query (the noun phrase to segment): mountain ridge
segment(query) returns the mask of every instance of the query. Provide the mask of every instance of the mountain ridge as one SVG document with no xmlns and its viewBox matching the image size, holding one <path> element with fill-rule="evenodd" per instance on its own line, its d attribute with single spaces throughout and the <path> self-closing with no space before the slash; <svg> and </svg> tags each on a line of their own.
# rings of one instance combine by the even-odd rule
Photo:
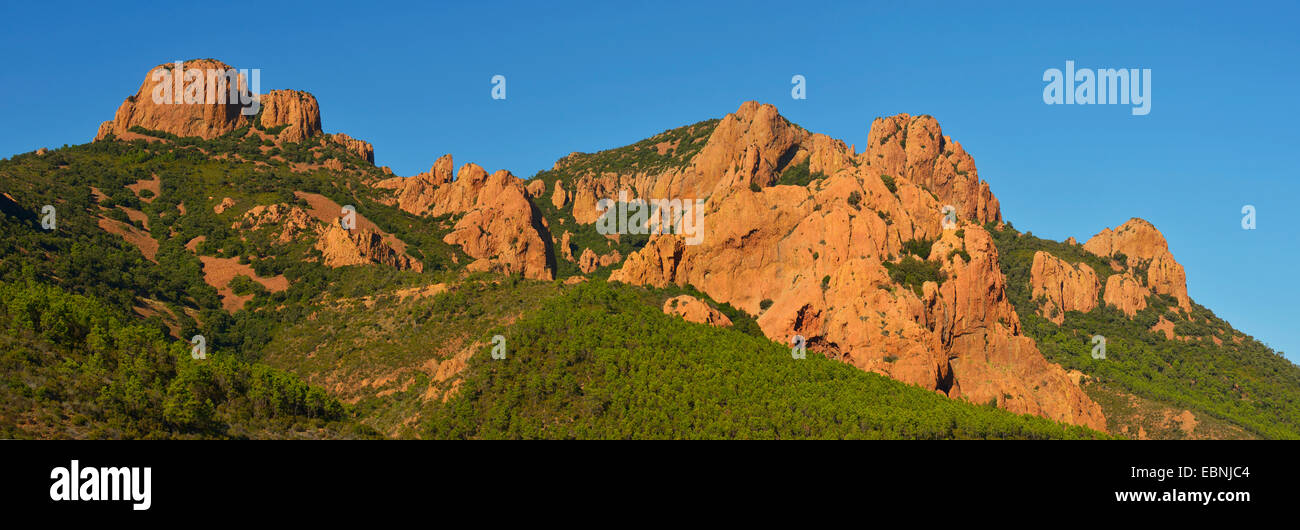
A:
<svg viewBox="0 0 1300 530">
<path fill-rule="evenodd" d="M 228 112 L 144 105 L 149 78 L 95 137 L 100 151 L 123 150 L 153 166 L 124 164 L 132 179 L 98 177 L 103 191 L 83 203 L 104 230 L 137 247 L 146 241 L 167 263 L 197 259 L 203 281 L 216 290 L 225 310 L 193 297 L 159 301 L 144 296 L 129 303 L 183 333 L 232 316 L 253 326 L 258 312 L 302 312 L 294 306 L 342 284 L 357 290 L 375 274 L 414 288 L 427 281 L 456 285 L 467 275 L 494 274 L 565 285 L 609 281 L 653 290 L 689 289 L 700 311 L 715 325 L 726 320 L 782 345 L 798 334 L 818 354 L 952 398 L 1134 437 L 1157 431 L 1137 418 L 1119 426 L 1112 394 L 1096 394 L 1106 367 L 1062 356 L 1078 346 L 1052 340 L 1048 353 L 1039 352 L 1052 324 L 1077 335 L 1076 315 L 1117 311 L 1149 333 L 1175 344 L 1249 345 L 1242 355 L 1266 355 L 1247 338 L 1198 306 L 1186 295 L 1185 274 L 1155 226 L 1136 218 L 1078 244 L 1035 249 L 1031 264 L 1009 268 L 1010 236 L 1026 240 L 1003 219 L 997 199 L 960 143 L 944 135 L 933 116 L 904 114 L 873 120 L 864 150 L 792 124 L 772 106 L 748 101 L 726 116 L 672 129 L 636 143 L 595 153 L 572 153 L 527 180 L 465 162 L 454 174 L 451 154 L 439 157 L 428 172 L 402 178 L 374 165 L 373 146 L 344 135 L 322 133 L 319 107 L 309 92 L 274 91 L 264 96 L 260 115 L 226 120 Z M 704 200 L 708 235 L 699 246 L 685 245 L 680 234 L 599 234 L 596 200 L 621 194 L 637 199 L 681 197 Z M 1270 437 L 1295 436 L 1300 424 L 1271 431 L 1255 418 L 1262 413 L 1246 406 L 1216 407 L 1195 392 L 1169 394 L 1120 376 L 1120 388 L 1176 407 L 1185 404 Z M 231 193 L 229 168 L 250 166 L 242 184 L 255 193 L 201 196 L 174 188 L 175 175 L 144 174 L 169 157 L 204 160 L 203 188 Z M 474 353 L 461 351 L 455 368 L 430 368 L 439 385 L 455 383 Z M 1256 390 L 1271 402 L 1295 406 L 1284 377 Z M 355 205 L 362 223 L 355 232 L 338 228 L 345 204 Z M 232 342 L 253 356 L 264 337 L 250 342 L 246 337 Z M 24 218 L 35 218 L 30 209 L 6 194 Z M 653 304 L 657 312 L 672 313 L 666 298 Z M 64 155 L 56 151 L 33 155 L 51 161 Z"/>
</svg>

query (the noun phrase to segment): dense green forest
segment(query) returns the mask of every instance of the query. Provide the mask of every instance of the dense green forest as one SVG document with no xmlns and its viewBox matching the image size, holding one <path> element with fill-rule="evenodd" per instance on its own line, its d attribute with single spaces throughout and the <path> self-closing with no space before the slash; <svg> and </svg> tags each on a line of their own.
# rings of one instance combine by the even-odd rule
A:
<svg viewBox="0 0 1300 530">
<path fill-rule="evenodd" d="M 308 386 L 291 374 L 259 364 L 244 363 L 225 351 L 205 352 L 205 358 L 195 359 L 190 344 L 166 337 L 155 327 L 139 324 L 92 298 L 72 294 L 29 278 L 21 283 L 0 282 L 0 370 L 5 374 L 0 398 L 0 438 L 229 438 L 262 437 L 325 438 L 373 436 L 373 431 L 352 421 L 344 407 L 320 388 Z"/>
<path fill-rule="evenodd" d="M 1007 292 L 1020 317 L 1025 334 L 1033 338 L 1048 359 L 1068 369 L 1080 370 L 1100 383 L 1173 406 L 1221 418 L 1267 438 L 1300 438 L 1300 369 L 1271 348 L 1233 328 L 1208 309 L 1193 302 L 1190 315 L 1176 310 L 1176 301 L 1166 295 L 1151 295 L 1146 308 L 1130 318 L 1112 306 L 1106 306 L 1099 296 L 1099 307 L 1089 312 L 1066 311 L 1064 324 L 1058 326 L 1035 312 L 1038 306 L 1030 297 L 1029 277 L 1034 253 L 1041 250 L 1073 264 L 1086 263 L 1097 272 L 1103 286 L 1111 270 L 1109 263 L 1077 246 L 1038 238 L 1007 225 L 1002 231 L 988 226 L 1000 253 L 1002 273 L 1007 277 Z M 1162 333 L 1150 330 L 1162 316 L 1175 324 L 1174 332 L 1185 339 L 1168 340 Z M 1092 359 L 1092 335 L 1106 337 L 1106 359 Z M 1135 270 L 1139 279 L 1145 282 L 1145 270 Z"/>
<path fill-rule="evenodd" d="M 504 332 L 510 350 L 507 359 L 492 359 L 489 346 L 471 358 L 466 379 L 456 396 L 432 410 L 425 426 L 425 436 L 437 438 L 730 438 L 784 439 L 793 438 L 943 439 L 966 438 L 1096 438 L 1105 436 L 1091 430 L 959 401 L 815 355 L 796 361 L 787 347 L 740 332 L 684 322 L 645 303 L 634 287 L 590 281 L 552 299 Z"/>
</svg>

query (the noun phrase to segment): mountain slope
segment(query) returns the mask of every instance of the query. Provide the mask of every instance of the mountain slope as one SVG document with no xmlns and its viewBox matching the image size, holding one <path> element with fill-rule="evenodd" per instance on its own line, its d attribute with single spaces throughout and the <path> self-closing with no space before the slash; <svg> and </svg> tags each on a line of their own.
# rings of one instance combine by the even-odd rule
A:
<svg viewBox="0 0 1300 530">
<path fill-rule="evenodd" d="M 1090 311 L 1063 311 L 1058 324 L 1043 316 L 1029 294 L 1033 281 L 1030 264 L 1036 254 L 1044 251 L 1066 262 L 1096 270 L 1107 290 L 1118 283 L 1107 279 L 1128 276 L 1142 286 L 1167 289 L 1153 280 L 1149 264 L 1135 262 L 1131 267 L 1127 255 L 1115 260 L 1094 255 L 1082 246 L 1043 240 L 1009 226 L 991 231 L 1005 260 L 1002 268 L 1008 279 L 1008 295 L 1019 312 L 1027 334 L 1035 338 L 1047 358 L 1069 369 L 1081 371 L 1090 381 L 1090 393 L 1108 394 L 1100 399 L 1113 433 L 1126 429 L 1135 437 L 1140 429 L 1152 433 L 1163 428 L 1166 437 L 1197 437 L 1199 427 L 1170 424 L 1172 417 L 1191 412 L 1192 424 L 1219 419 L 1239 427 L 1216 437 L 1300 438 L 1300 369 L 1279 354 L 1215 316 L 1210 310 L 1186 298 L 1185 287 L 1168 293 L 1138 293 L 1141 309 L 1127 314 L 1106 291 L 1095 291 Z M 1126 395 L 1135 395 L 1163 406 L 1147 415 L 1128 412 L 1136 401 Z M 1105 359 L 1093 359 L 1094 335 L 1106 337 Z M 1181 307 L 1178 294 L 1187 300 L 1187 310 Z"/>
<path fill-rule="evenodd" d="M 291 408 L 285 416 L 245 421 L 246 387 L 223 387 L 205 428 L 170 420 L 62 430 L 54 407 L 86 408 L 87 396 L 41 390 L 56 349 L 76 360 L 85 336 L 13 324 L 9 362 L 17 374 L 6 389 L 6 431 L 24 436 L 299 436 L 309 420 L 318 436 L 465 437 L 1069 437 L 1094 435 L 1063 422 L 1129 437 L 1297 437 L 1298 368 L 1187 298 L 1184 273 L 1155 227 L 1139 219 L 1102 232 L 1083 245 L 1045 241 L 1012 229 L 970 155 L 929 116 L 898 115 L 873 121 L 863 150 L 788 122 L 773 106 L 748 101 L 731 114 L 663 132 L 626 147 L 571 155 L 527 180 L 441 155 L 427 172 L 404 178 L 374 164 L 374 147 L 346 135 L 324 133 L 314 96 L 294 90 L 263 94 L 261 113 L 249 117 L 232 105 L 149 105 L 147 80 L 89 144 L 24 154 L 0 161 L 1 283 L 91 298 L 121 321 L 155 333 L 156 350 L 181 352 L 194 334 L 205 336 L 212 359 L 258 373 L 290 373 L 315 386 L 286 385 L 343 403 L 325 421 Z M 700 234 L 599 233 L 598 201 L 703 200 Z M 516 364 L 483 357 L 496 334 L 507 336 Z M 158 355 L 156 373 L 188 377 L 190 361 Z M 1092 360 L 1089 340 L 1096 333 L 1109 338 L 1107 360 Z M 797 335 L 806 338 L 811 357 L 795 361 L 786 345 Z M 788 396 L 792 393 L 834 397 L 832 405 Z M 57 213 L 57 229 L 44 229 L 46 205 Z M 72 373 L 95 372 L 78 359 Z M 673 419 L 648 409 L 670 406 Z M 166 384 L 149 399 L 167 399 Z M 31 417 L 48 418 L 30 430 Z"/>
</svg>

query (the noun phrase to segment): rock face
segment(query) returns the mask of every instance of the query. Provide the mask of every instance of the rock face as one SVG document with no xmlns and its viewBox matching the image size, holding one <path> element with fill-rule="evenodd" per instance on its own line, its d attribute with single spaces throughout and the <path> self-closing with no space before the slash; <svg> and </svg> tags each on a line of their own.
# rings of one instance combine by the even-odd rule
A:
<svg viewBox="0 0 1300 530">
<path fill-rule="evenodd" d="M 551 198 L 552 205 L 556 208 L 563 208 L 568 201 L 568 195 L 564 189 L 561 182 L 556 180 Z"/>
<path fill-rule="evenodd" d="M 245 230 L 252 231 L 272 228 L 276 230 L 276 241 L 283 243 L 293 240 L 303 233 L 309 232 L 318 233 L 324 228 L 302 208 L 282 203 L 275 204 L 255 206 L 244 213 L 239 221 L 232 224 L 231 228 L 235 230 Z"/>
<path fill-rule="evenodd" d="M 1105 229 L 1091 238 L 1083 245 L 1084 249 L 1103 257 L 1116 257 L 1121 254 L 1125 257 L 1127 266 L 1146 270 L 1146 286 L 1153 292 L 1173 296 L 1183 310 L 1190 310 L 1190 300 L 1187 294 L 1185 271 L 1182 266 L 1175 261 L 1162 234 L 1151 223 L 1139 218 L 1133 218 L 1115 229 Z"/>
<path fill-rule="evenodd" d="M 1109 277 L 1105 286 L 1104 297 L 1105 303 L 1115 307 L 1130 317 L 1147 307 L 1147 298 L 1150 294 L 1149 290 L 1142 286 L 1141 282 L 1132 276 L 1129 272 L 1114 274 Z"/>
<path fill-rule="evenodd" d="M 689 295 L 681 295 L 665 301 L 663 312 L 670 315 L 677 315 L 690 322 L 706 324 L 717 327 L 728 327 L 732 325 L 732 321 L 726 316 L 713 307 L 698 299 Z"/>
<path fill-rule="evenodd" d="M 403 210 L 418 215 L 427 215 L 439 198 L 439 189 L 453 181 L 453 163 L 451 155 L 447 154 L 437 159 L 429 172 L 421 173 L 411 177 L 394 177 L 377 182 L 376 187 L 397 190 L 396 205 Z M 448 191 L 443 190 L 442 195 L 447 195 Z"/>
<path fill-rule="evenodd" d="M 587 274 L 594 272 L 597 268 L 611 265 L 619 262 L 623 258 L 616 249 L 608 254 L 598 256 L 592 249 L 586 248 L 578 259 L 579 268 L 582 273 Z"/>
<path fill-rule="evenodd" d="M 585 175 L 577 180 L 569 194 L 573 217 L 580 223 L 591 224 L 599 217 L 595 202 L 603 198 L 616 198 L 620 191 L 627 191 L 631 198 L 705 199 L 755 187 L 766 187 L 774 184 L 784 169 L 807 162 L 812 170 L 830 173 L 855 164 L 847 145 L 823 135 L 812 134 L 789 122 L 779 114 L 774 106 L 750 101 L 741 105 L 737 111 L 719 120 L 699 152 L 683 167 L 674 167 L 661 171 L 620 174 Z M 556 167 L 563 167 L 571 156 L 557 162 Z"/>
<path fill-rule="evenodd" d="M 429 171 L 408 178 L 396 177 L 379 181 L 374 186 L 395 191 L 397 207 L 414 215 L 439 216 L 451 214 L 462 215 L 444 241 L 459 246 L 475 260 L 468 267 L 472 270 L 491 270 L 509 274 L 518 273 L 528 278 L 549 280 L 554 278 L 554 255 L 549 247 L 550 236 L 522 181 L 504 170 L 489 175 L 482 167 L 471 163 L 465 164 L 454 178 L 452 173 L 453 161 L 451 155 L 442 155 Z"/>
<path fill-rule="evenodd" d="M 356 155 L 360 158 L 372 164 L 374 163 L 374 149 L 372 144 L 361 140 L 355 139 L 343 133 L 337 133 L 329 136 L 333 141 L 344 147 L 344 149 Z"/>
<path fill-rule="evenodd" d="M 315 246 L 322 253 L 324 264 L 331 267 L 338 267 L 374 263 L 386 265 L 401 269 L 410 269 L 420 272 L 424 269 L 421 263 L 397 251 L 385 244 L 381 235 L 371 230 L 360 228 L 346 230 L 332 223 L 321 234 Z"/>
<path fill-rule="evenodd" d="M 336 222 L 326 222 L 313 216 L 301 208 L 283 203 L 255 206 L 244 213 L 239 220 L 232 223 L 231 229 L 245 231 L 272 230 L 275 239 L 282 243 L 304 238 L 315 238 L 314 248 L 321 252 L 324 265 L 331 267 L 368 264 L 381 264 L 400 269 L 423 270 L 422 263 L 389 244 L 382 234 L 373 229 L 362 226 L 349 230 L 344 229 Z"/>
<path fill-rule="evenodd" d="M 189 103 L 154 103 L 155 94 L 162 96 L 164 101 L 174 101 L 175 83 L 154 75 L 158 71 L 172 72 L 176 66 L 171 63 L 158 66 L 150 70 L 137 93 L 127 98 L 118 109 L 113 120 L 102 122 L 94 140 L 103 140 L 111 134 L 121 138 L 130 138 L 131 128 L 136 126 L 186 137 L 194 136 L 211 139 L 253 123 L 254 114 L 243 114 L 245 107 L 236 100 L 231 100 L 229 91 L 224 91 L 225 102 L 219 101 L 215 94 L 209 102 L 206 91 L 201 102 Z M 320 111 L 316 98 L 310 93 L 293 90 L 273 90 L 258 97 L 261 126 L 267 129 L 284 126 L 275 138 L 277 142 L 297 143 L 322 134 Z M 340 133 L 328 136 L 330 140 L 373 165 L 375 149 L 368 143 Z M 228 71 L 232 68 L 223 62 L 211 59 L 184 61 L 183 70 L 197 69 L 206 72 Z M 248 80 L 239 77 L 237 92 L 251 98 Z M 215 77 L 206 81 L 205 86 L 217 86 Z M 183 102 L 188 89 L 180 91 Z M 187 86 L 183 77 L 182 87 Z"/>
<path fill-rule="evenodd" d="M 169 62 L 150 69 L 136 94 L 128 97 L 118 109 L 113 120 L 102 123 L 94 140 L 102 140 L 111 133 L 119 137 L 126 136 L 131 128 L 137 126 L 152 130 L 167 132 L 183 137 L 194 136 L 211 139 L 250 123 L 251 117 L 242 113 L 243 106 L 237 101 L 231 102 L 227 90 L 225 103 L 218 103 L 215 98 L 209 103 L 205 92 L 201 103 L 175 103 L 174 80 L 170 86 L 159 86 L 169 79 L 154 76 L 161 69 L 173 72 L 175 65 Z M 222 62 L 210 59 L 189 60 L 183 63 L 183 70 L 198 69 L 204 71 L 228 71 L 232 67 Z M 240 78 L 241 84 L 236 88 L 240 93 L 249 94 L 246 80 Z M 172 103 L 155 103 L 154 97 L 156 93 Z M 184 88 L 179 95 L 184 102 Z M 182 73 L 182 86 L 185 86 Z"/>
<path fill-rule="evenodd" d="M 235 201 L 229 197 L 224 197 L 221 202 L 213 207 L 214 213 L 219 214 L 223 213 L 227 209 L 235 205 Z"/>
<path fill-rule="evenodd" d="M 997 250 L 982 223 L 1001 220 L 998 205 L 960 145 L 942 137 L 932 119 L 900 116 L 874 123 L 867 153 L 854 159 L 844 144 L 816 138 L 772 116 L 774 109 L 749 103 L 724 120 L 685 172 L 661 174 L 658 181 L 639 184 L 645 190 L 707 190 L 705 238 L 697 245 L 686 245 L 679 235 L 656 235 L 609 277 L 613 281 L 647 285 L 690 285 L 717 300 L 756 315 L 765 336 L 786 344 L 795 333 L 806 337 L 809 349 L 856 366 L 959 398 L 1104 430 L 1102 411 L 1060 367 L 1045 360 L 1031 339 L 1021 334 L 1019 318 L 1008 301 Z M 900 262 L 907 241 L 934 240 L 927 256 L 917 256 L 939 267 L 941 279 L 907 287 L 894 282 L 886 265 Z M 815 162 L 826 176 L 813 186 L 766 186 L 780 175 L 781 160 Z M 944 205 L 958 209 L 954 226 L 944 229 Z M 575 216 L 587 192 L 580 182 L 574 193 Z M 1084 285 L 1087 273 L 1071 269 Z M 1096 301 L 1095 273 L 1091 300 Z"/>
<path fill-rule="evenodd" d="M 980 181 L 972 157 L 966 153 L 960 144 L 943 135 L 938 123 L 933 117 L 926 115 L 911 117 L 907 113 L 885 118 L 876 118 L 871 127 L 866 151 L 858 158 L 878 173 L 895 177 L 905 177 L 935 193 L 941 204 L 954 206 L 959 217 L 976 220 L 981 224 L 1001 220 L 999 203 L 985 182 Z"/>
<path fill-rule="evenodd" d="M 526 187 L 529 196 L 534 199 L 540 197 L 545 191 L 545 182 L 538 180 L 532 180 Z"/>
<path fill-rule="evenodd" d="M 315 97 L 307 92 L 292 90 L 273 90 L 261 97 L 262 110 L 260 118 L 261 126 L 268 129 L 284 126 L 277 136 L 277 140 L 285 142 L 299 142 L 322 133 L 319 106 Z"/>
<path fill-rule="evenodd" d="M 1044 317 L 1058 324 L 1064 323 L 1064 312 L 1069 311 L 1088 312 L 1097 306 L 1099 291 L 1099 282 L 1093 269 L 1085 264 L 1072 265 L 1044 251 L 1039 251 L 1035 253 L 1031 270 L 1030 283 L 1032 300 L 1042 300 L 1039 311 Z"/>
<path fill-rule="evenodd" d="M 489 270 L 510 274 L 522 274 L 525 278 L 547 280 L 554 279 L 554 267 L 540 227 L 540 215 L 528 199 L 525 190 L 516 177 L 503 170 L 493 174 L 476 204 L 457 223 L 451 233 L 444 237 L 444 242 L 461 246 L 464 251 L 476 260 L 467 266 L 470 270 Z"/>
</svg>

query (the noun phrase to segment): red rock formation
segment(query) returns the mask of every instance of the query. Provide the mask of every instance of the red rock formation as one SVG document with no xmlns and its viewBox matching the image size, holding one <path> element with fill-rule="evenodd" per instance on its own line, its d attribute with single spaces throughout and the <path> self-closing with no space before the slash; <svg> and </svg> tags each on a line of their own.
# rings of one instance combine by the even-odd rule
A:
<svg viewBox="0 0 1300 530">
<path fill-rule="evenodd" d="M 1146 267 L 1147 277 L 1146 285 L 1155 293 L 1170 295 L 1177 299 L 1179 306 L 1185 310 L 1190 310 L 1190 300 L 1187 294 L 1185 271 L 1174 259 L 1162 234 L 1152 225 L 1143 219 L 1133 218 L 1115 229 L 1105 229 L 1091 238 L 1083 245 L 1084 249 L 1103 257 L 1114 257 L 1118 254 L 1126 255 L 1126 264 L 1130 267 Z"/>
<path fill-rule="evenodd" d="M 244 213 L 240 219 L 232 224 L 231 228 L 235 230 L 255 231 L 276 227 L 277 231 L 276 240 L 282 244 L 298 238 L 301 233 L 320 233 L 324 227 L 302 208 L 281 203 L 255 206 Z"/>
<path fill-rule="evenodd" d="M 1130 272 L 1119 274 L 1113 274 L 1108 278 L 1104 292 L 1104 300 L 1106 304 L 1113 306 L 1131 317 L 1147 307 L 1147 297 L 1151 294 Z"/>
<path fill-rule="evenodd" d="M 786 344 L 795 333 L 808 339 L 809 348 L 871 371 L 977 403 L 996 402 L 1005 409 L 1105 429 L 1100 409 L 1060 367 L 1045 360 L 1031 339 L 1022 335 L 1018 317 L 1008 301 L 993 239 L 976 223 L 1001 220 L 996 200 L 975 174 L 973 162 L 956 143 L 942 137 L 932 119 L 900 116 L 873 125 L 870 150 L 854 163 L 842 143 L 819 140 L 773 116 L 769 107 L 747 104 L 723 121 L 687 171 L 661 175 L 657 181 L 615 180 L 577 182 L 574 216 L 585 199 L 609 191 L 608 183 L 640 185 L 636 190 L 700 190 L 707 193 L 705 238 L 699 245 L 687 246 L 678 236 L 655 236 L 609 277 L 613 281 L 650 285 L 691 285 L 717 300 L 757 315 L 760 327 L 769 338 Z M 947 279 L 918 286 L 920 296 L 910 288 L 894 284 L 884 263 L 899 261 L 906 240 L 937 239 L 927 259 L 938 263 Z M 827 175 L 815 187 L 765 186 L 775 180 L 782 157 L 796 163 L 806 159 Z M 956 205 L 963 238 L 942 226 L 944 204 Z M 893 176 L 893 192 L 880 176 Z M 583 186 L 595 182 L 598 191 L 590 193 Z"/>
<path fill-rule="evenodd" d="M 677 236 L 656 236 L 609 277 L 613 281 L 650 285 L 691 285 L 716 299 L 756 315 L 766 336 L 783 344 L 796 334 L 806 337 L 810 348 L 867 370 L 977 402 L 995 401 L 1006 409 L 1104 429 L 1101 411 L 1058 366 L 1046 361 L 1030 339 L 1020 334 L 1018 317 L 1006 298 L 1005 285 L 991 237 L 978 225 L 963 225 L 964 239 L 940 228 L 941 206 L 907 179 L 897 179 L 897 193 L 890 193 L 878 177 L 860 168 L 828 177 L 818 189 L 780 186 L 753 192 L 746 190 L 708 201 L 708 235 L 700 245 L 688 246 Z M 941 284 L 926 283 L 921 297 L 892 283 L 883 262 L 896 260 L 906 240 L 939 237 L 928 257 L 940 263 L 948 279 Z M 969 262 L 954 251 L 963 250 L 971 256 Z M 856 207 L 847 197 L 861 196 Z"/>
<path fill-rule="evenodd" d="M 579 269 L 582 273 L 587 274 L 594 272 L 597 268 L 611 265 L 619 262 L 622 258 L 619 252 L 615 250 L 607 254 L 598 256 L 592 249 L 586 248 L 578 259 Z"/>
<path fill-rule="evenodd" d="M 680 316 L 688 322 L 700 323 L 718 327 L 728 327 L 732 325 L 732 321 L 719 311 L 700 300 L 690 295 L 681 295 L 665 301 L 662 309 L 665 314 Z"/>
<path fill-rule="evenodd" d="M 102 123 L 95 137 L 96 141 L 102 140 L 111 134 L 121 138 L 131 138 L 130 129 L 136 126 L 186 137 L 193 136 L 211 139 L 253 123 L 253 116 L 260 110 L 260 125 L 267 128 L 285 126 L 275 139 L 280 142 L 299 142 L 321 134 L 320 110 L 316 98 L 308 92 L 290 90 L 274 90 L 258 97 L 258 107 L 247 107 L 230 98 L 229 90 L 221 92 L 225 99 L 218 99 L 217 91 L 204 92 L 202 102 L 176 103 L 175 83 L 154 73 L 163 71 L 171 72 L 176 68 L 173 62 L 151 69 L 136 94 L 127 98 L 118 109 L 113 120 Z M 370 163 L 374 163 L 374 150 L 371 144 L 341 133 L 329 135 L 329 139 Z M 196 69 L 205 72 L 224 72 L 232 69 L 228 64 L 212 59 L 184 61 L 182 68 L 186 71 Z M 237 90 L 245 98 L 252 98 L 248 80 L 239 76 Z M 210 79 L 205 77 L 204 87 L 218 87 L 215 75 Z M 190 92 L 183 77 L 180 101 Z M 154 103 L 156 95 L 173 103 Z"/>
<path fill-rule="evenodd" d="M 959 217 L 974 220 L 981 224 L 1001 220 L 999 204 L 986 183 L 980 180 L 972 157 L 966 153 L 960 144 L 943 135 L 938 123 L 933 117 L 926 115 L 911 117 L 907 113 L 885 118 L 876 118 L 869 132 L 867 150 L 858 158 L 876 173 L 896 177 L 905 177 L 935 193 L 940 203 L 954 206 Z"/>
<path fill-rule="evenodd" d="M 273 90 L 261 97 L 262 108 L 260 118 L 260 125 L 267 129 L 283 126 L 276 139 L 282 142 L 299 142 L 322 133 L 319 106 L 315 97 L 307 92 L 292 90 Z"/>
<path fill-rule="evenodd" d="M 152 130 L 161 131 L 184 137 L 191 136 L 211 139 L 250 123 L 252 117 L 242 113 L 243 107 L 240 103 L 229 99 L 229 91 L 225 92 L 225 103 L 220 103 L 215 94 L 203 93 L 203 102 L 185 103 L 185 88 L 178 94 L 174 90 L 175 82 L 154 73 L 163 71 L 174 72 L 174 63 L 167 63 L 150 69 L 136 94 L 128 97 L 117 110 L 114 119 L 103 123 L 100 127 L 95 140 L 102 140 L 111 133 L 120 137 L 127 136 L 131 128 L 137 126 Z M 229 71 L 231 67 L 222 62 L 210 59 L 184 61 L 182 68 L 186 71 L 197 69 L 203 71 Z M 240 93 L 249 94 L 246 79 L 241 78 L 237 89 Z M 155 103 L 155 95 L 162 97 L 163 103 Z M 182 73 L 182 87 L 187 86 Z M 213 96 L 212 101 L 208 101 L 208 95 Z M 207 77 L 203 85 L 207 86 Z"/>
<path fill-rule="evenodd" d="M 330 224 L 320 235 L 315 248 L 321 251 L 325 266 L 336 267 L 374 263 L 386 265 L 401 269 L 411 269 L 420 273 L 423 269 L 422 264 L 406 255 L 398 252 L 384 242 L 382 235 L 374 231 L 362 228 L 346 230 L 335 224 Z"/>
<path fill-rule="evenodd" d="M 558 209 L 564 207 L 568 201 L 568 195 L 564 189 L 561 182 L 557 180 L 554 186 L 551 201 L 554 207 Z"/>
<path fill-rule="evenodd" d="M 335 220 L 323 215 L 319 218 L 299 207 L 281 203 L 255 206 L 244 213 L 239 220 L 232 223 L 231 229 L 242 231 L 274 230 L 274 237 L 279 242 L 284 243 L 300 239 L 315 239 L 314 247 L 322 252 L 324 265 L 332 267 L 366 264 L 380 264 L 419 272 L 423 270 L 422 263 L 404 253 L 404 243 L 392 236 L 381 232 L 369 221 L 358 217 L 358 226 L 351 230 L 344 230 Z"/>
<path fill-rule="evenodd" d="M 397 206 L 403 210 L 418 215 L 426 215 L 439 198 L 437 194 L 439 189 L 453 180 L 453 162 L 450 153 L 438 158 L 428 173 L 421 173 L 411 177 L 395 177 L 376 182 L 376 187 L 387 189 L 397 190 Z"/>
<path fill-rule="evenodd" d="M 527 278 L 549 280 L 554 279 L 554 270 L 549 261 L 545 241 L 537 228 L 540 224 L 540 216 L 529 201 L 520 180 L 505 171 L 497 171 L 484 187 L 486 191 L 480 195 L 476 205 L 459 220 L 451 233 L 444 237 L 444 242 L 461 246 L 465 253 L 477 260 L 466 266 L 471 270 L 491 270 L 506 273 L 518 273 Z"/>
<path fill-rule="evenodd" d="M 361 140 L 355 139 L 343 133 L 337 133 L 329 136 L 331 140 L 340 145 L 346 150 L 356 155 L 360 158 L 372 164 L 374 163 L 374 149 L 372 144 Z"/>
<path fill-rule="evenodd" d="M 1030 284 L 1032 301 L 1043 301 L 1039 309 L 1040 314 L 1058 324 L 1064 323 L 1064 312 L 1069 311 L 1088 312 L 1097 306 L 1099 283 L 1097 276 L 1091 267 L 1083 263 L 1072 265 L 1044 251 L 1039 251 L 1035 253 L 1031 271 Z"/>
<path fill-rule="evenodd" d="M 572 262 L 576 261 L 572 251 L 572 244 L 571 240 L 572 236 L 572 232 L 565 231 L 558 241 L 557 251 L 560 258 Z"/>
<path fill-rule="evenodd" d="M 531 180 L 526 187 L 529 197 L 535 199 L 539 197 L 545 192 L 545 182 L 538 180 Z"/>
<path fill-rule="evenodd" d="M 824 136 L 811 134 L 782 118 L 774 106 L 750 101 L 742 104 L 738 110 L 720 120 L 701 149 L 684 168 L 675 167 L 660 171 L 629 174 L 606 174 L 581 176 L 569 191 L 573 217 L 580 223 L 589 224 L 597 220 L 596 202 L 603 198 L 616 198 L 620 191 L 628 191 L 630 198 L 704 199 L 749 190 L 751 186 L 764 187 L 775 183 L 784 169 L 808 161 L 812 170 L 830 173 L 855 164 L 851 153 L 843 143 Z M 564 168 L 573 154 L 555 163 L 557 168 Z"/>
<path fill-rule="evenodd" d="M 219 214 L 223 213 L 227 209 L 234 206 L 236 204 L 234 200 L 229 197 L 224 197 L 221 202 L 213 207 L 214 213 Z"/>
<path fill-rule="evenodd" d="M 490 175 L 480 166 L 470 163 L 464 165 L 453 180 L 451 155 L 442 155 L 429 171 L 408 178 L 398 177 L 381 180 L 374 185 L 379 188 L 393 190 L 397 193 L 396 203 L 399 208 L 416 215 L 437 216 L 450 214 L 463 215 L 443 241 L 458 245 L 476 261 L 468 266 L 473 270 L 491 270 L 509 273 L 519 273 L 534 279 L 554 279 L 554 270 L 543 234 L 546 230 L 541 216 L 532 203 L 522 181 L 505 170 Z"/>
</svg>

